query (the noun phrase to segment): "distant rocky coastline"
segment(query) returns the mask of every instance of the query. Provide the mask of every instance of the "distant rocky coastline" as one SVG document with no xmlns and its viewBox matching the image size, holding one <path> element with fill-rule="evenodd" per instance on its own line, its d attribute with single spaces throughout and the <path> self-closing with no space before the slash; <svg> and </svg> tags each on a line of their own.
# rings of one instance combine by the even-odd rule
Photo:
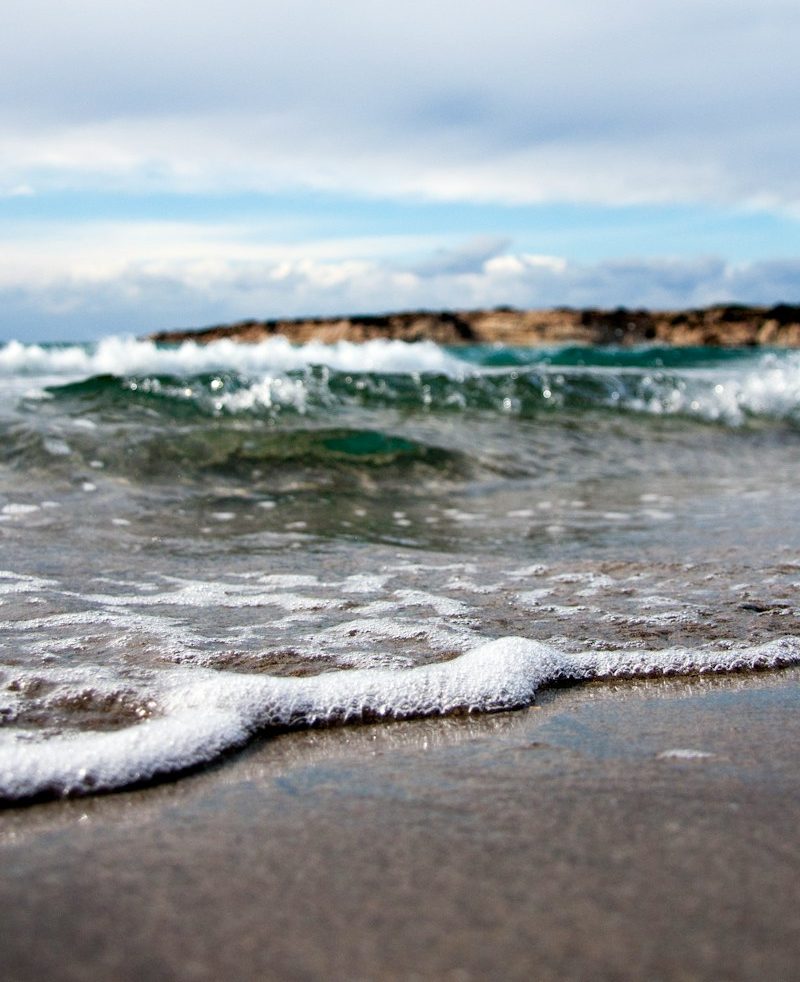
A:
<svg viewBox="0 0 800 982">
<path fill-rule="evenodd" d="M 680 346 L 772 346 L 800 348 L 800 305 L 781 304 L 773 306 L 718 305 L 705 308 L 668 312 L 620 308 L 614 310 L 558 308 L 546 310 L 523 310 L 506 307 L 467 311 L 414 311 L 375 315 L 262 320 L 252 319 L 230 324 L 197 329 L 165 331 L 148 335 L 151 340 L 167 343 L 192 341 L 203 344 L 224 339 L 252 344 L 280 335 L 292 342 L 303 343 L 313 340 L 329 343 L 344 340 L 358 342 L 379 338 L 409 341 L 431 340 L 440 344 L 499 343 L 511 345 L 544 345 L 569 343 L 599 345 L 662 344 Z"/>
</svg>

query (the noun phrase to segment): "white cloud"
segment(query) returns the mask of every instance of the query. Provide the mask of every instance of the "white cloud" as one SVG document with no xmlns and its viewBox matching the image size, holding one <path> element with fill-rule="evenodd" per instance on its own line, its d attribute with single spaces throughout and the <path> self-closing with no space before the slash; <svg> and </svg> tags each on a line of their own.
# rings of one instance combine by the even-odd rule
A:
<svg viewBox="0 0 800 982">
<path fill-rule="evenodd" d="M 0 236 L 0 288 L 18 287 L 24 290 L 49 289 L 53 283 L 70 282 L 77 285 L 118 280 L 135 270 L 137 276 L 175 278 L 191 287 L 215 289 L 215 284 L 237 278 L 239 269 L 270 268 L 272 278 L 281 279 L 281 269 L 312 263 L 331 270 L 326 276 L 339 276 L 332 270 L 356 266 L 363 258 L 373 260 L 418 253 L 434 248 L 430 239 L 420 235 L 335 238 L 299 243 L 270 240 L 267 230 L 257 223 L 153 221 L 124 221 L 44 222 L 10 225 Z"/>
<path fill-rule="evenodd" d="M 507 238 L 508 210 L 478 227 L 491 233 L 462 243 L 447 235 L 381 235 L 381 202 L 440 201 L 514 205 L 547 202 L 611 205 L 702 203 L 732 216 L 730 229 L 746 209 L 780 212 L 786 224 L 800 217 L 800 119 L 795 102 L 800 83 L 800 5 L 794 0 L 561 0 L 560 4 L 514 0 L 481 4 L 450 0 L 383 5 L 371 0 L 297 0 L 282 5 L 255 0 L 71 0 L 5 0 L 0 52 L 0 205 L 18 217 L 0 233 L 0 313 L 3 334 L 70 335 L 207 323 L 232 317 L 383 310 L 401 307 L 570 304 L 679 306 L 722 300 L 797 300 L 800 269 L 793 261 L 733 264 L 724 257 L 578 263 L 568 256 L 530 255 Z M 191 202 L 175 210 L 185 221 L 100 222 L 91 209 L 103 207 L 95 192 L 114 191 L 116 201 L 145 192 L 231 196 L 246 191 L 301 194 L 306 188 L 341 193 L 339 212 L 317 224 L 306 215 L 259 228 L 259 219 L 192 219 Z M 346 202 L 369 199 L 371 238 L 347 240 Z M 82 194 L 54 196 L 85 212 L 56 225 L 45 213 L 53 189 Z M 525 240 L 532 249 L 569 251 L 557 235 L 531 228 Z M 772 244 L 756 231 L 737 255 L 765 254 Z M 702 228 L 687 229 L 685 253 L 704 250 Z M 25 218 L 22 197 L 35 195 Z"/>
<path fill-rule="evenodd" d="M 186 190 L 319 188 L 378 196 L 517 202 L 560 200 L 616 203 L 677 201 L 768 202 L 777 209 L 798 207 L 800 180 L 794 163 L 800 151 L 800 119 L 795 109 L 800 70 L 796 54 L 800 6 L 787 0 L 614 0 L 610 3 L 564 0 L 559 5 L 507 0 L 482 5 L 444 0 L 387 5 L 351 0 L 345 6 L 310 0 L 281 5 L 246 0 L 114 3 L 84 0 L 64 5 L 51 0 L 10 0 L 0 47 L 0 186 L 156 188 Z"/>
<path fill-rule="evenodd" d="M 800 151 L 800 124 L 786 125 L 778 135 L 761 133 L 753 123 L 734 135 L 725 128 L 705 132 L 598 134 L 577 125 L 566 140 L 520 142 L 519 147 L 495 142 L 491 132 L 386 131 L 362 121 L 317 119 L 311 114 L 289 117 L 227 114 L 162 118 L 117 119 L 71 127 L 39 126 L 0 137 L 0 180 L 23 187 L 186 192 L 232 192 L 250 190 L 271 193 L 305 188 L 371 197 L 528 204 L 551 201 L 621 205 L 699 201 L 761 205 L 776 210 L 800 208 L 800 175 L 782 167 L 782 158 Z M 763 140 L 771 141 L 772 162 L 763 151 Z"/>
<path fill-rule="evenodd" d="M 91 337 L 103 333 L 141 332 L 179 326 L 200 326 L 239 318 L 385 311 L 394 309 L 483 307 L 509 303 L 521 307 L 584 306 L 675 308 L 730 301 L 773 303 L 777 300 L 800 302 L 800 260 L 731 264 L 718 259 L 675 259 L 573 263 L 561 258 L 509 254 L 490 256 L 468 268 L 432 271 L 421 262 L 416 269 L 390 259 L 310 258 L 298 254 L 278 260 L 209 263 L 199 259 L 163 262 L 156 267 L 133 264 L 106 277 L 62 278 L 25 287 L 0 286 L 0 336 L 38 339 Z"/>
<path fill-rule="evenodd" d="M 7 198 L 32 197 L 35 193 L 32 187 L 27 184 L 16 184 L 16 185 L 5 187 L 0 186 L 0 199 Z"/>
</svg>

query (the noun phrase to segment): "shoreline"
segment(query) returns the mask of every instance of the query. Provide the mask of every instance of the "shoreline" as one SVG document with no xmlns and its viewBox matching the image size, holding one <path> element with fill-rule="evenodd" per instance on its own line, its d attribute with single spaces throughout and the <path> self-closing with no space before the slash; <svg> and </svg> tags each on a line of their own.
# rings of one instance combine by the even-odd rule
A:
<svg viewBox="0 0 800 982">
<path fill-rule="evenodd" d="M 542 310 L 519 310 L 508 307 L 474 310 L 409 311 L 374 315 L 248 320 L 208 327 L 163 331 L 147 334 L 146 339 L 161 343 L 180 343 L 188 341 L 204 344 L 225 339 L 240 343 L 257 343 L 279 335 L 294 343 L 321 342 L 362 342 L 379 338 L 406 341 L 429 340 L 442 345 L 475 344 L 502 344 L 514 346 L 539 346 L 568 344 L 633 346 L 647 344 L 655 345 L 724 347 L 761 346 L 800 348 L 800 305 L 751 306 L 730 304 L 678 311 L 659 311 L 619 308 L 613 310 L 557 308 Z"/>
<path fill-rule="evenodd" d="M 249 747 L 216 767 L 146 790 L 35 805 L 0 813 L 1 903 L 5 929 L 0 951 L 8 981 L 147 978 L 200 982 L 217 978 L 477 980 L 499 975 L 507 979 L 757 979 L 790 977 L 800 952 L 797 890 L 800 856 L 797 743 L 800 736 L 800 668 L 751 675 L 590 684 L 544 692 L 531 709 L 479 717 L 435 719 L 286 734 Z"/>
</svg>

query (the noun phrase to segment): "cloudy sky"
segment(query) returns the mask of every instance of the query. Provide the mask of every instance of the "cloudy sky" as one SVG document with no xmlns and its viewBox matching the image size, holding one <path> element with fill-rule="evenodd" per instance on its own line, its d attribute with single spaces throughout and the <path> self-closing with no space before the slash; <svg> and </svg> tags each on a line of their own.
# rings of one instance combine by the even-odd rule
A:
<svg viewBox="0 0 800 982">
<path fill-rule="evenodd" d="M 259 317 L 449 306 L 646 305 L 672 307 L 721 301 L 800 302 L 800 58 L 800 4 L 793 0 L 495 0 L 491 3 L 444 0 L 385 5 L 375 0 L 115 0 L 5 0 L 0 59 L 0 339 L 75 339 Z"/>
</svg>

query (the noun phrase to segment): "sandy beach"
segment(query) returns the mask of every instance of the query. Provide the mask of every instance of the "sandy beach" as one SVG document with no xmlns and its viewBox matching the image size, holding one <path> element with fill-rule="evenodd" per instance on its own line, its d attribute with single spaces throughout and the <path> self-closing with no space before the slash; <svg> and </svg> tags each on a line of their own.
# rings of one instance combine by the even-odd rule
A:
<svg viewBox="0 0 800 982">
<path fill-rule="evenodd" d="M 264 740 L 216 766 L 173 784 L 99 797 L 9 809 L 0 813 L 2 960 L 7 981 L 100 979 L 364 979 L 790 979 L 800 958 L 800 767 L 795 750 L 800 736 L 800 669 L 765 673 L 626 683 L 598 683 L 544 692 L 535 707 L 520 712 L 295 733 Z"/>
</svg>

